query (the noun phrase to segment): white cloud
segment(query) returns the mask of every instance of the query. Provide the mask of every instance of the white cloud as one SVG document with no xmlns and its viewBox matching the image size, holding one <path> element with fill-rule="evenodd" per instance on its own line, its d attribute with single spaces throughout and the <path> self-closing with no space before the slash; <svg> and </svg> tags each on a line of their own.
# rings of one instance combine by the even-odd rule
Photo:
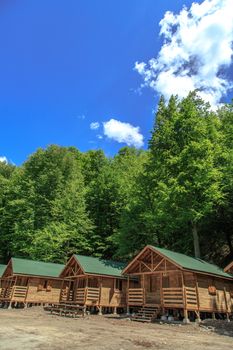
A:
<svg viewBox="0 0 233 350">
<path fill-rule="evenodd" d="M 99 122 L 93 122 L 90 124 L 90 128 L 93 130 L 95 130 L 99 128 L 100 126 Z"/>
<path fill-rule="evenodd" d="M 103 139 L 103 136 L 99 134 L 96 136 L 98 139 Z"/>
<path fill-rule="evenodd" d="M 0 162 L 3 162 L 8 163 L 8 161 L 6 157 L 4 156 L 0 156 Z"/>
<path fill-rule="evenodd" d="M 223 71 L 231 65 L 233 52 L 232 48 L 233 36 L 233 4 L 232 0 L 205 0 L 200 4 L 196 3 L 192 3 L 190 9 L 184 8 L 177 15 L 169 11 L 165 13 L 164 17 L 160 22 L 161 29 L 160 32 L 164 39 L 163 44 L 157 57 L 149 60 L 148 64 L 143 62 L 139 63 L 135 62 L 135 68 L 144 80 L 143 86 L 148 86 L 162 94 L 168 99 L 171 94 L 178 94 L 179 97 L 184 97 L 188 94 L 190 90 L 199 89 L 199 95 L 206 101 L 210 102 L 213 108 L 217 106 L 223 96 L 233 87 L 232 83 L 223 75 Z"/>
<path fill-rule="evenodd" d="M 140 131 L 139 127 L 135 127 L 128 123 L 125 123 L 114 119 L 110 119 L 109 121 L 103 123 L 104 129 L 104 135 L 111 139 L 112 139 L 120 143 L 125 143 L 129 146 L 133 146 L 137 148 L 138 148 L 142 147 L 144 143 L 143 140 L 143 136 L 140 132 Z"/>
</svg>

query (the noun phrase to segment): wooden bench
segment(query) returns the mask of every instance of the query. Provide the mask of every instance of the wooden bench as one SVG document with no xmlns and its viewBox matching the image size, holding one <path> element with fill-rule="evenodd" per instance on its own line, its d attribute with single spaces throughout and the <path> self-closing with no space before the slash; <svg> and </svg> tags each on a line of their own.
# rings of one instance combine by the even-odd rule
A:
<svg viewBox="0 0 233 350">
<path fill-rule="evenodd" d="M 44 309 L 46 311 L 50 311 L 51 314 L 55 314 L 54 313 L 60 316 L 64 316 L 77 317 L 81 315 L 84 317 L 84 307 L 76 304 L 77 305 L 71 304 L 63 303 L 61 304 L 56 304 L 49 306 L 45 306 Z"/>
</svg>

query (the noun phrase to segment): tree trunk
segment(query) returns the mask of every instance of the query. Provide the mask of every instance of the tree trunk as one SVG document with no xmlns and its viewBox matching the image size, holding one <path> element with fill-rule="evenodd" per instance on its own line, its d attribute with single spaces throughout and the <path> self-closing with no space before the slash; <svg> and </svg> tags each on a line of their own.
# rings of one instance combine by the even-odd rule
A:
<svg viewBox="0 0 233 350">
<path fill-rule="evenodd" d="M 197 228 L 197 224 L 195 223 L 193 223 L 192 230 L 193 238 L 194 248 L 195 256 L 196 258 L 200 258 L 200 249 L 199 238 Z"/>
</svg>

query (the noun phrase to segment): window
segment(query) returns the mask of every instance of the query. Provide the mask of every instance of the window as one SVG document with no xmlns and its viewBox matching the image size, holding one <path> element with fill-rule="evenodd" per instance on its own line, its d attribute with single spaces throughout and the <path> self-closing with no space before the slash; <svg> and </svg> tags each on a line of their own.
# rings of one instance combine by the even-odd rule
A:
<svg viewBox="0 0 233 350">
<path fill-rule="evenodd" d="M 43 285 L 43 289 L 47 289 L 48 284 L 48 280 L 45 280 Z"/>
<path fill-rule="evenodd" d="M 116 279 L 115 288 L 121 291 L 122 291 L 122 280 L 120 279 Z"/>
</svg>

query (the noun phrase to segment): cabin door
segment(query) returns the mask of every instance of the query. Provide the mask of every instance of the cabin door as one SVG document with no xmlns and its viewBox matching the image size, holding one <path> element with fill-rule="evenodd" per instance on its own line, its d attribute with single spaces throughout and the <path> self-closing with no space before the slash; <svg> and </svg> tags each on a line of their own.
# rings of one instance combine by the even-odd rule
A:
<svg viewBox="0 0 233 350">
<path fill-rule="evenodd" d="M 155 275 L 151 274 L 152 275 L 146 275 L 145 278 L 145 300 L 146 304 L 159 304 L 160 302 L 160 283 L 159 276 L 154 274 Z"/>
</svg>

